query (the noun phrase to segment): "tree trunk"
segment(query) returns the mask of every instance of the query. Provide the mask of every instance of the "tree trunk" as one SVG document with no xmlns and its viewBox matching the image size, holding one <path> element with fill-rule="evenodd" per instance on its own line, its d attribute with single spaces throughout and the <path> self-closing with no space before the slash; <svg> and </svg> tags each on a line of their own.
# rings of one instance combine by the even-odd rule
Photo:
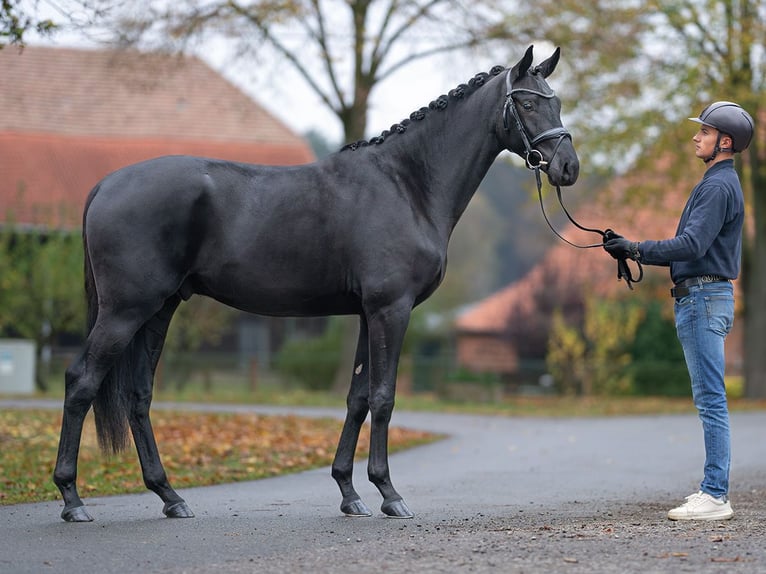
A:
<svg viewBox="0 0 766 574">
<path fill-rule="evenodd" d="M 752 242 L 748 242 L 743 254 L 744 258 L 743 272 L 745 339 L 744 346 L 745 394 L 746 398 L 766 398 L 766 353 L 764 353 L 764 343 L 766 339 L 766 267 L 766 197 L 763 192 L 766 188 L 766 164 L 759 159 L 759 139 L 756 134 L 749 150 L 751 173 L 751 195 L 754 231 L 752 235 Z"/>
</svg>

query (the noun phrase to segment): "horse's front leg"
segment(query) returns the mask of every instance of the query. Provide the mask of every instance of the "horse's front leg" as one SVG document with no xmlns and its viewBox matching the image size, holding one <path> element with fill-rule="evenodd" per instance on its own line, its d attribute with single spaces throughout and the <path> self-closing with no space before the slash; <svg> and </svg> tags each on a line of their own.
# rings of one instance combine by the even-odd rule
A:
<svg viewBox="0 0 766 574">
<path fill-rule="evenodd" d="M 371 415 L 370 451 L 368 465 L 368 475 L 370 480 L 378 489 L 384 498 L 381 508 L 382 512 L 388 516 L 398 518 L 413 518 L 414 515 L 391 483 L 388 458 L 388 429 L 394 405 L 396 380 L 399 358 L 412 307 L 410 302 L 399 302 L 398 304 L 377 310 L 368 315 L 369 328 L 370 368 L 370 391 L 369 404 Z"/>
<path fill-rule="evenodd" d="M 368 402 L 369 390 L 369 368 L 368 327 L 365 318 L 361 315 L 359 333 L 354 363 L 351 385 L 347 398 L 347 413 L 332 466 L 332 475 L 339 487 L 343 498 L 340 508 L 343 513 L 349 516 L 371 516 L 372 512 L 362 500 L 354 488 L 352 479 L 354 458 L 360 431 L 369 410 Z"/>
</svg>

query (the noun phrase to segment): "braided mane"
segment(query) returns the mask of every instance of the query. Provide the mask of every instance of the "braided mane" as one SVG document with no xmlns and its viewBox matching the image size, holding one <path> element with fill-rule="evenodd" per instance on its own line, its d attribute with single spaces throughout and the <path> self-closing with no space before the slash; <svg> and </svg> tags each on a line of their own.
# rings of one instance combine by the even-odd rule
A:
<svg viewBox="0 0 766 574">
<path fill-rule="evenodd" d="M 424 120 L 430 112 L 444 110 L 451 101 L 458 101 L 470 95 L 485 84 L 490 77 L 496 76 L 506 70 L 503 66 L 493 66 L 489 73 L 481 72 L 469 80 L 467 84 L 464 83 L 449 91 L 448 95 L 442 95 L 429 103 L 428 107 L 423 107 L 411 113 L 409 117 L 391 126 L 390 130 L 384 130 L 380 135 L 367 140 L 361 140 L 344 145 L 340 151 L 353 151 L 371 145 L 380 145 L 391 135 L 404 133 L 412 122 Z"/>
</svg>

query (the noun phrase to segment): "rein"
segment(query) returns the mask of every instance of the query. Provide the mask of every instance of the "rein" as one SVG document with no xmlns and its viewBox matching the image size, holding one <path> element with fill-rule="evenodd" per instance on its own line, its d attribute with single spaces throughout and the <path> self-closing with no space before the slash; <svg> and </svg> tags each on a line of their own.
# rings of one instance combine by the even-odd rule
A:
<svg viewBox="0 0 766 574">
<path fill-rule="evenodd" d="M 571 246 L 580 249 L 587 249 L 601 247 L 609 240 L 618 236 L 612 229 L 602 230 L 583 226 L 574 219 L 564 205 L 560 186 L 556 185 L 557 198 L 562 209 L 570 222 L 577 228 L 583 231 L 599 234 L 603 240 L 599 243 L 582 245 L 571 242 L 562 236 L 552 225 L 546 213 L 542 197 L 542 186 L 541 171 L 542 167 L 550 163 L 544 160 L 543 154 L 533 146 L 545 140 L 557 138 L 558 140 L 550 159 L 555 156 L 564 138 L 571 138 L 571 134 L 563 127 L 555 127 L 544 131 L 531 139 L 521 120 L 512 94 L 524 92 L 529 93 L 548 99 L 555 97 L 554 91 L 544 92 L 527 88 L 513 88 L 509 69 L 506 76 L 506 98 L 503 110 L 503 119 L 505 131 L 510 131 L 510 119 L 513 118 L 516 128 L 522 139 L 525 149 L 524 157 L 527 168 L 535 172 L 536 181 L 539 201 L 544 219 L 551 230 L 559 239 Z M 626 258 L 620 258 L 616 260 L 618 265 L 617 276 L 618 280 L 624 279 L 629 289 L 633 290 L 632 283 L 639 283 L 643 278 L 643 268 L 640 262 L 636 261 L 638 268 L 638 277 L 634 278 Z"/>
</svg>

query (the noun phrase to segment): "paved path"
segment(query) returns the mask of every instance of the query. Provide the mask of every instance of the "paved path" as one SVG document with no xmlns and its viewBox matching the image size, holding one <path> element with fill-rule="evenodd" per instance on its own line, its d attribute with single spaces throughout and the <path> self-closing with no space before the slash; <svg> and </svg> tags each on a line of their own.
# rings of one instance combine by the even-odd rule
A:
<svg viewBox="0 0 766 574">
<path fill-rule="evenodd" d="M 96 521 L 84 525 L 61 522 L 59 502 L 0 507 L 0 573 L 73 572 L 349 572 L 685 572 L 766 572 L 766 413 L 737 413 L 732 416 L 734 460 L 732 498 L 736 518 L 724 523 L 674 523 L 665 519 L 666 510 L 696 488 L 703 454 L 699 421 L 692 415 L 573 419 L 507 418 L 396 412 L 392 424 L 449 434 L 446 440 L 391 456 L 392 479 L 417 517 L 412 520 L 343 517 L 338 510 L 340 495 L 326 468 L 273 479 L 179 491 L 197 515 L 193 520 L 169 520 L 161 516 L 162 502 L 153 494 L 84 499 Z M 330 409 L 198 406 L 183 405 L 184 409 L 232 410 L 342 417 L 342 412 Z M 356 487 L 369 506 L 377 510 L 381 497 L 366 479 L 365 460 L 356 465 Z M 0 401 L 0 408 L 30 404 Z"/>
</svg>

